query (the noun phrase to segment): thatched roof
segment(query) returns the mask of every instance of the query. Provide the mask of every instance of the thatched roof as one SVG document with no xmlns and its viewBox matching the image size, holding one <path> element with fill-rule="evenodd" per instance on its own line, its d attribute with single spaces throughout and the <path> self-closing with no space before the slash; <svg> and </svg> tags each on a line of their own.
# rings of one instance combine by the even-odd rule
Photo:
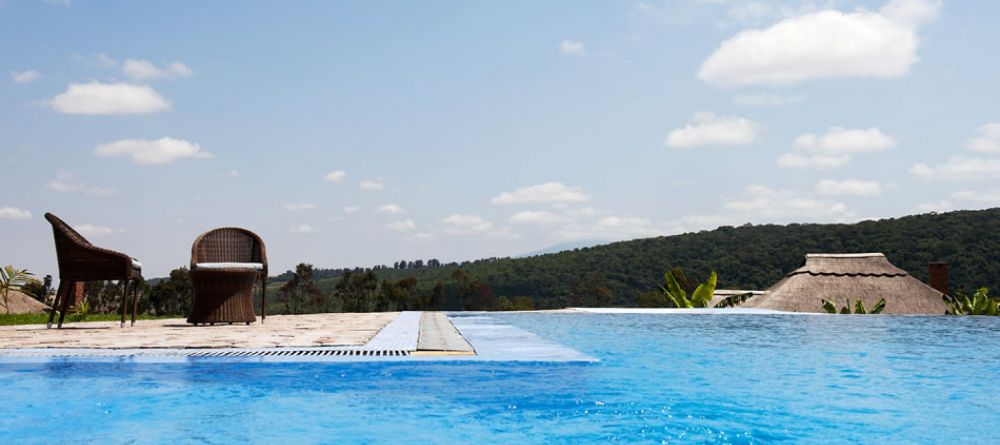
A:
<svg viewBox="0 0 1000 445">
<path fill-rule="evenodd" d="M 873 307 L 879 299 L 883 298 L 887 301 L 883 314 L 945 314 L 946 308 L 941 293 L 896 267 L 881 252 L 860 254 L 808 254 L 803 265 L 772 286 L 765 295 L 748 300 L 743 306 L 748 307 L 798 312 L 824 312 L 821 300 L 825 299 L 834 302 L 838 307 L 849 305 L 852 309 L 855 300 L 861 299 L 867 309 Z"/>
<path fill-rule="evenodd" d="M 10 290 L 8 296 L 11 314 L 36 313 L 43 313 L 48 310 L 48 306 L 23 293 L 14 290 Z M 7 313 L 2 296 L 0 294 L 0 313 Z"/>
</svg>

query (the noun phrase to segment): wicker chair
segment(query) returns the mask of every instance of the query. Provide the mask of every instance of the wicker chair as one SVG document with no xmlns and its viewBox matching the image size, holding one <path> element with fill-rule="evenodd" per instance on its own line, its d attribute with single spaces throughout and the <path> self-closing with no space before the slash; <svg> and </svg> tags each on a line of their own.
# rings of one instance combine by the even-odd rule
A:
<svg viewBox="0 0 1000 445">
<path fill-rule="evenodd" d="M 193 244 L 190 268 L 194 291 L 192 309 L 188 323 L 244 322 L 248 324 L 255 320 L 252 302 L 253 285 L 259 282 L 261 289 L 261 322 L 266 318 L 266 287 L 268 272 L 265 245 L 259 236 L 246 229 L 230 227 L 212 229 L 200 235 Z"/>
<path fill-rule="evenodd" d="M 69 306 L 70 294 L 75 288 L 77 282 L 104 280 L 116 280 L 124 284 L 121 307 L 121 328 L 125 325 L 129 287 L 132 283 L 132 314 L 131 325 L 135 323 L 139 284 L 142 279 L 140 263 L 128 255 L 94 246 L 81 235 L 58 217 L 47 212 L 44 216 L 51 224 L 53 229 L 59 272 L 59 285 L 48 322 L 47 327 L 51 328 L 56 310 L 61 305 L 58 327 L 61 328 Z"/>
</svg>

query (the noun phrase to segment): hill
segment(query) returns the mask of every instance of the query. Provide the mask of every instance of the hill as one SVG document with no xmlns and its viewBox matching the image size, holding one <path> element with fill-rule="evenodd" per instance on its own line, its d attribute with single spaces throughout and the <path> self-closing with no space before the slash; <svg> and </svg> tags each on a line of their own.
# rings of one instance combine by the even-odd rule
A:
<svg viewBox="0 0 1000 445">
<path fill-rule="evenodd" d="M 380 279 L 397 280 L 411 276 L 416 278 L 416 291 L 427 293 L 438 281 L 451 290 L 454 272 L 460 268 L 468 276 L 459 278 L 485 284 L 494 296 L 527 296 L 533 300 L 536 308 L 549 308 L 588 303 L 596 292 L 611 291 L 607 302 L 619 306 L 633 306 L 639 293 L 655 289 L 668 269 L 679 267 L 695 278 L 702 279 L 714 270 L 719 273 L 719 288 L 764 289 L 801 264 L 806 253 L 884 252 L 891 262 L 926 282 L 928 264 L 936 260 L 950 263 L 952 289 L 981 287 L 1000 288 L 1000 208 L 977 211 L 961 211 L 938 214 L 934 213 L 850 224 L 809 224 L 728 226 L 709 231 L 626 241 L 525 258 L 491 258 L 468 262 L 441 264 L 435 260 L 404 263 L 352 271 L 372 270 Z M 313 275 L 321 289 L 331 290 L 344 271 L 316 269 Z M 274 280 L 277 287 L 292 277 L 289 271 Z"/>
</svg>

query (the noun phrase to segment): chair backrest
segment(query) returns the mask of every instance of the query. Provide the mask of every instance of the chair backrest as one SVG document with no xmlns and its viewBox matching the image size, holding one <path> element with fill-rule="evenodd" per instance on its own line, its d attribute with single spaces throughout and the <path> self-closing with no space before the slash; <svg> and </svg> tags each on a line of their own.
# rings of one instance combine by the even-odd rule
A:
<svg viewBox="0 0 1000 445">
<path fill-rule="evenodd" d="M 267 265 L 265 247 L 260 237 L 246 229 L 231 227 L 212 229 L 204 233 L 197 238 L 192 247 L 191 265 L 206 262 L 250 262 Z"/>
<path fill-rule="evenodd" d="M 57 258 L 61 275 L 65 273 L 64 269 L 77 260 L 84 252 L 86 248 L 92 246 L 90 242 L 61 219 L 50 213 L 45 213 L 44 217 L 52 225 L 55 243 Z"/>
</svg>

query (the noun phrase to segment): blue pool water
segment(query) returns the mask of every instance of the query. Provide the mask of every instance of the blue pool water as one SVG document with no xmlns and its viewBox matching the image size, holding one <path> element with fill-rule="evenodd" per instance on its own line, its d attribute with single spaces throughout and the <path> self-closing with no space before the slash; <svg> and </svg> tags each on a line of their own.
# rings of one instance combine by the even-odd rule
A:
<svg viewBox="0 0 1000 445">
<path fill-rule="evenodd" d="M 491 316 L 600 359 L 599 363 L 433 362 L 307 363 L 222 363 L 203 360 L 169 364 L 72 360 L 0 364 L 0 443 L 584 443 L 628 442 L 697 443 L 996 443 L 1000 438 L 1000 318 L 975 317 L 720 315 L 500 314 Z"/>
</svg>

